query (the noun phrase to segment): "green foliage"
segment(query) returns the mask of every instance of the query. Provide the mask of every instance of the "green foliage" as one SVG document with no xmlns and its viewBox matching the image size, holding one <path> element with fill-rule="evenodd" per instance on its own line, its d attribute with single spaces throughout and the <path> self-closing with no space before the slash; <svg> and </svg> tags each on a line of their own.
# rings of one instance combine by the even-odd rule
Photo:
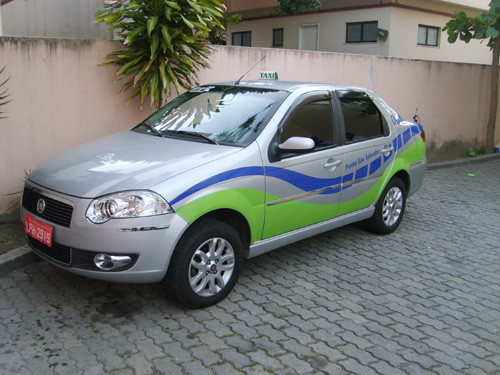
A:
<svg viewBox="0 0 500 375">
<path fill-rule="evenodd" d="M 294 15 L 305 10 L 318 10 L 321 8 L 322 4 L 321 0 L 278 0 L 279 5 L 278 8 L 278 13 L 284 15 Z"/>
<path fill-rule="evenodd" d="M 238 14 L 234 14 L 228 18 L 224 18 L 223 24 L 224 28 L 225 29 L 215 28 L 210 31 L 208 39 L 212 44 L 217 45 L 227 45 L 227 31 L 223 30 L 226 29 L 231 25 L 236 24 L 240 22 L 242 18 L 242 16 Z"/>
<path fill-rule="evenodd" d="M 9 94 L 7 94 L 8 89 L 3 86 L 9 81 L 10 77 L 9 77 L 4 80 L 4 81 L 0 83 L 0 109 L 10 101 L 11 100 L 5 100 L 8 98 Z M 5 113 L 4 111 L 0 111 L 0 119 L 7 118 L 2 116 L 3 113 Z M 5 69 L 5 65 L 0 71 L 0 77 Z"/>
<path fill-rule="evenodd" d="M 123 89 L 132 89 L 130 100 L 138 95 L 142 103 L 146 95 L 150 96 L 152 105 L 158 107 L 162 104 L 163 96 L 169 94 L 173 85 L 178 93 L 181 87 L 188 89 L 197 84 L 196 71 L 202 67 L 209 67 L 207 59 L 210 52 L 210 43 L 208 37 L 211 30 L 224 29 L 221 20 L 226 7 L 218 0 L 151 0 L 147 1 L 135 0 L 127 1 L 123 0 L 110 7 L 96 13 L 95 23 L 105 22 L 111 26 L 109 30 L 117 30 L 125 47 L 108 55 L 111 60 L 102 65 L 115 64 L 120 66 L 117 82 L 124 80 Z"/>
<path fill-rule="evenodd" d="M 454 43 L 459 39 L 467 43 L 469 43 L 471 39 L 488 40 L 488 46 L 492 49 L 496 38 L 500 35 L 500 0 L 492 0 L 489 5 L 491 10 L 482 12 L 473 18 L 468 16 L 465 12 L 461 12 L 454 14 L 442 30 L 447 32 L 449 43 Z"/>
</svg>

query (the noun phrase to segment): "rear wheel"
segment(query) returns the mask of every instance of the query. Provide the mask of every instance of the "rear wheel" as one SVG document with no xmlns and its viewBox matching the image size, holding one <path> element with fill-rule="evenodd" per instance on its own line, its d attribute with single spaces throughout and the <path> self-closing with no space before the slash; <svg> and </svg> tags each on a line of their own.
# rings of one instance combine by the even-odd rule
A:
<svg viewBox="0 0 500 375">
<path fill-rule="evenodd" d="M 165 280 L 166 286 L 175 299 L 184 306 L 192 308 L 203 308 L 217 303 L 228 295 L 234 286 L 241 271 L 241 264 L 243 260 L 242 251 L 243 246 L 240 238 L 234 228 L 222 222 L 215 220 L 205 220 L 194 224 L 182 237 L 173 254 Z"/>
<path fill-rule="evenodd" d="M 369 230 L 378 234 L 389 234 L 396 230 L 402 219 L 404 214 L 406 202 L 406 186 L 399 178 L 395 177 L 389 181 L 376 205 L 374 215 L 366 223 Z"/>
</svg>

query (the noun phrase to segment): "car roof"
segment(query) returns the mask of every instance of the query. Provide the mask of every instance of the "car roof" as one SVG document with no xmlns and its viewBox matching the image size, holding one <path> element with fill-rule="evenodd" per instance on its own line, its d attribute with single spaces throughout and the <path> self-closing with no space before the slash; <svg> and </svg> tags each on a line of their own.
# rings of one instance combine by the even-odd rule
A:
<svg viewBox="0 0 500 375">
<path fill-rule="evenodd" d="M 347 89 L 356 89 L 365 91 L 366 89 L 359 87 L 354 86 L 333 84 L 329 83 L 309 82 L 288 81 L 272 80 L 256 80 L 254 81 L 241 81 L 237 85 L 235 81 L 214 83 L 215 85 L 236 86 L 244 87 L 261 88 L 265 88 L 279 90 L 283 90 L 291 92 L 295 91 L 299 89 L 310 87 L 319 88 L 338 90 Z"/>
</svg>

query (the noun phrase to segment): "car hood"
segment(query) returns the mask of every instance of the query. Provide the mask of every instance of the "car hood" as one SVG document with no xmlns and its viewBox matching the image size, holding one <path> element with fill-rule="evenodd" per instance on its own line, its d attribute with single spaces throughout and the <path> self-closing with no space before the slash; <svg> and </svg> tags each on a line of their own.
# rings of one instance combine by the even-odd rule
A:
<svg viewBox="0 0 500 375">
<path fill-rule="evenodd" d="M 53 157 L 39 165 L 29 176 L 30 181 L 53 190 L 70 195 L 85 198 L 93 198 L 106 194 L 120 191 L 150 188 L 158 183 L 183 172 L 241 150 L 239 147 L 223 146 L 199 142 L 160 137 L 128 131 L 93 141 Z"/>
</svg>

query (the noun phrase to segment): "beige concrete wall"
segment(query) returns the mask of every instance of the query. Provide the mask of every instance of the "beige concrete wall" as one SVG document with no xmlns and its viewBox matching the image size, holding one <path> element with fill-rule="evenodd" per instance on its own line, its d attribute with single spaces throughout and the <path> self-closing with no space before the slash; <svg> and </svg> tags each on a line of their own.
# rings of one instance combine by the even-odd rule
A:
<svg viewBox="0 0 500 375">
<path fill-rule="evenodd" d="M 95 13 L 99 10 L 104 8 L 104 0 L 14 0 L 2 6 L 3 36 L 53 37 L 70 38 L 107 39 L 112 39 L 112 34 L 104 23 L 98 24 L 93 23 Z"/>
<path fill-rule="evenodd" d="M 132 127 L 152 111 L 147 103 L 142 111 L 138 102 L 126 105 L 127 94 L 120 91 L 120 86 L 114 84 L 115 67 L 98 67 L 107 54 L 120 47 L 119 42 L 80 40 L 9 38 L 0 38 L 0 64 L 8 64 L 5 73 L 11 76 L 8 86 L 12 101 L 4 109 L 9 118 L 0 120 L 0 215 L 5 213 L 12 198 L 6 195 L 21 190 L 25 171 L 35 168 L 38 163 L 55 154 L 96 138 Z M 200 71 L 199 78 L 201 83 L 236 80 L 264 55 L 266 59 L 247 75 L 245 79 L 257 79 L 260 70 L 277 70 L 281 80 L 299 80 L 357 85 L 369 88 L 377 92 L 405 118 L 411 119 L 417 107 L 428 138 L 429 157 L 431 161 L 448 160 L 464 156 L 467 151 L 479 148 L 484 142 L 489 93 L 489 66 L 406 60 L 360 55 L 277 49 L 265 49 L 217 46 L 211 56 L 213 69 Z M 496 143 L 500 142 L 500 131 L 496 131 Z"/>
<path fill-rule="evenodd" d="M 30 171 L 40 162 L 57 153 L 99 137 L 130 128 L 151 111 L 148 104 L 142 112 L 137 102 L 125 106 L 127 95 L 120 91 L 120 86 L 113 84 L 116 68 L 98 66 L 105 58 L 108 53 L 120 47 L 119 42 L 103 41 L 50 39 L 4 38 L 0 38 L 0 66 L 7 65 L 4 74 L 11 77 L 7 85 L 11 100 L 3 109 L 8 117 L 0 120 L 0 214 L 5 212 L 12 198 L 5 195 L 21 190 L 25 171 Z"/>
</svg>

